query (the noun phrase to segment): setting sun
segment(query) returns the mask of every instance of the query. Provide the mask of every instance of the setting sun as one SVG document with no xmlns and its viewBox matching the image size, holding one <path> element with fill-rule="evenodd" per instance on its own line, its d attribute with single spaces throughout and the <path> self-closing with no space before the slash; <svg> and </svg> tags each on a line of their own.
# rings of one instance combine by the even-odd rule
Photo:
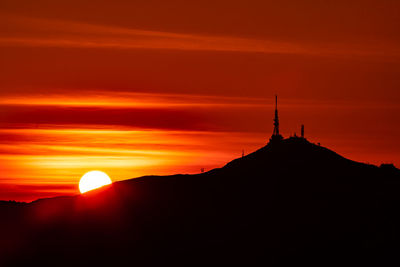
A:
<svg viewBox="0 0 400 267">
<path fill-rule="evenodd" d="M 86 192 L 112 183 L 112 182 L 109 176 L 105 173 L 101 171 L 90 171 L 86 173 L 85 173 L 80 180 L 79 185 L 79 189 L 81 193 L 85 193 Z"/>
</svg>

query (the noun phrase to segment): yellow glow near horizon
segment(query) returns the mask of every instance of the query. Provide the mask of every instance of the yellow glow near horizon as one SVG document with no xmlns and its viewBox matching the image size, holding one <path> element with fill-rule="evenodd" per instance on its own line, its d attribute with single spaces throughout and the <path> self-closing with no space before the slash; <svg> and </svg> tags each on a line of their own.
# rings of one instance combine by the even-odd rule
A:
<svg viewBox="0 0 400 267">
<path fill-rule="evenodd" d="M 111 184 L 112 182 L 109 176 L 105 173 L 101 171 L 88 171 L 90 172 L 85 173 L 80 180 L 79 185 L 79 189 L 81 193 L 84 193 L 94 189 L 100 188 L 100 187 Z"/>
<path fill-rule="evenodd" d="M 0 199 L 11 199 L 21 201 L 32 201 L 36 199 L 64 195 L 75 195 L 77 191 L 77 184 L 82 175 L 91 170 L 99 170 L 112 175 L 112 182 L 149 175 L 168 175 L 176 173 L 198 173 L 203 167 L 207 170 L 222 166 L 235 157 L 244 148 L 248 151 L 254 151 L 258 144 L 262 143 L 265 137 L 264 133 L 198 131 L 153 129 L 117 126 L 85 125 L 72 124 L 42 125 L 38 128 L 33 125 L 23 125 L 25 128 L 0 128 L 0 172 L 2 176 L 0 180 Z"/>
</svg>

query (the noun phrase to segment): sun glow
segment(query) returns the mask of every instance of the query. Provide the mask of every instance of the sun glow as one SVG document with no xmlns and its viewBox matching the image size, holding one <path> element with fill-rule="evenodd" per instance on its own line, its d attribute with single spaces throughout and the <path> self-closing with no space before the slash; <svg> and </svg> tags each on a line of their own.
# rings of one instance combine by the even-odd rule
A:
<svg viewBox="0 0 400 267">
<path fill-rule="evenodd" d="M 79 189 L 81 193 L 84 193 L 94 189 L 100 188 L 101 187 L 112 183 L 112 182 L 109 176 L 105 173 L 101 171 L 90 171 L 86 173 L 85 173 L 80 180 L 79 185 Z"/>
</svg>

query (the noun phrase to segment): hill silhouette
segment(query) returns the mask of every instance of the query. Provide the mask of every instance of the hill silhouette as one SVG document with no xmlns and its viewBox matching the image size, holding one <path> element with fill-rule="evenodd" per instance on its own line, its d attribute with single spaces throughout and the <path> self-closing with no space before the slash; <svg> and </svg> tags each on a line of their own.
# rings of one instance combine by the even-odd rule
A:
<svg viewBox="0 0 400 267">
<path fill-rule="evenodd" d="M 169 264 L 190 266 L 195 265 L 272 265 L 300 263 L 316 264 L 383 263 L 397 260 L 400 236 L 400 171 L 394 167 L 369 165 L 349 160 L 326 148 L 313 144 L 302 138 L 289 138 L 270 143 L 251 154 L 234 160 L 223 167 L 204 173 L 191 175 L 149 176 L 116 182 L 109 186 L 79 196 L 42 199 L 27 204 L 10 202 L 0 202 L 2 216 L 0 231 L 0 264 L 7 266 L 38 263 L 42 265 L 86 265 L 105 264 L 120 265 L 127 264 L 139 266 Z"/>
</svg>

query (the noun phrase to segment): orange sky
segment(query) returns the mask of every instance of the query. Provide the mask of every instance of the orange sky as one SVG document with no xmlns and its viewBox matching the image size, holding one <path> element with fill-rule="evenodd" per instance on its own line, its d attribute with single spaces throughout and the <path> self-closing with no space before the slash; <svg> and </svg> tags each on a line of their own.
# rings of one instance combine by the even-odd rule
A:
<svg viewBox="0 0 400 267">
<path fill-rule="evenodd" d="M 352 159 L 377 164 L 389 161 L 400 167 L 400 33 L 400 3 L 396 1 L 141 1 L 53 1 L 1 0 L 0 8 L 0 199 L 31 200 L 41 197 L 78 193 L 77 186 L 80 176 L 88 170 L 99 169 L 107 172 L 114 181 L 150 174 L 196 173 L 203 167 L 207 169 L 218 167 L 241 154 L 242 149 L 249 153 L 265 144 L 272 131 L 273 95 L 279 93 L 281 130 L 286 137 L 299 129 L 300 124 L 304 123 L 307 137 Z"/>
</svg>

